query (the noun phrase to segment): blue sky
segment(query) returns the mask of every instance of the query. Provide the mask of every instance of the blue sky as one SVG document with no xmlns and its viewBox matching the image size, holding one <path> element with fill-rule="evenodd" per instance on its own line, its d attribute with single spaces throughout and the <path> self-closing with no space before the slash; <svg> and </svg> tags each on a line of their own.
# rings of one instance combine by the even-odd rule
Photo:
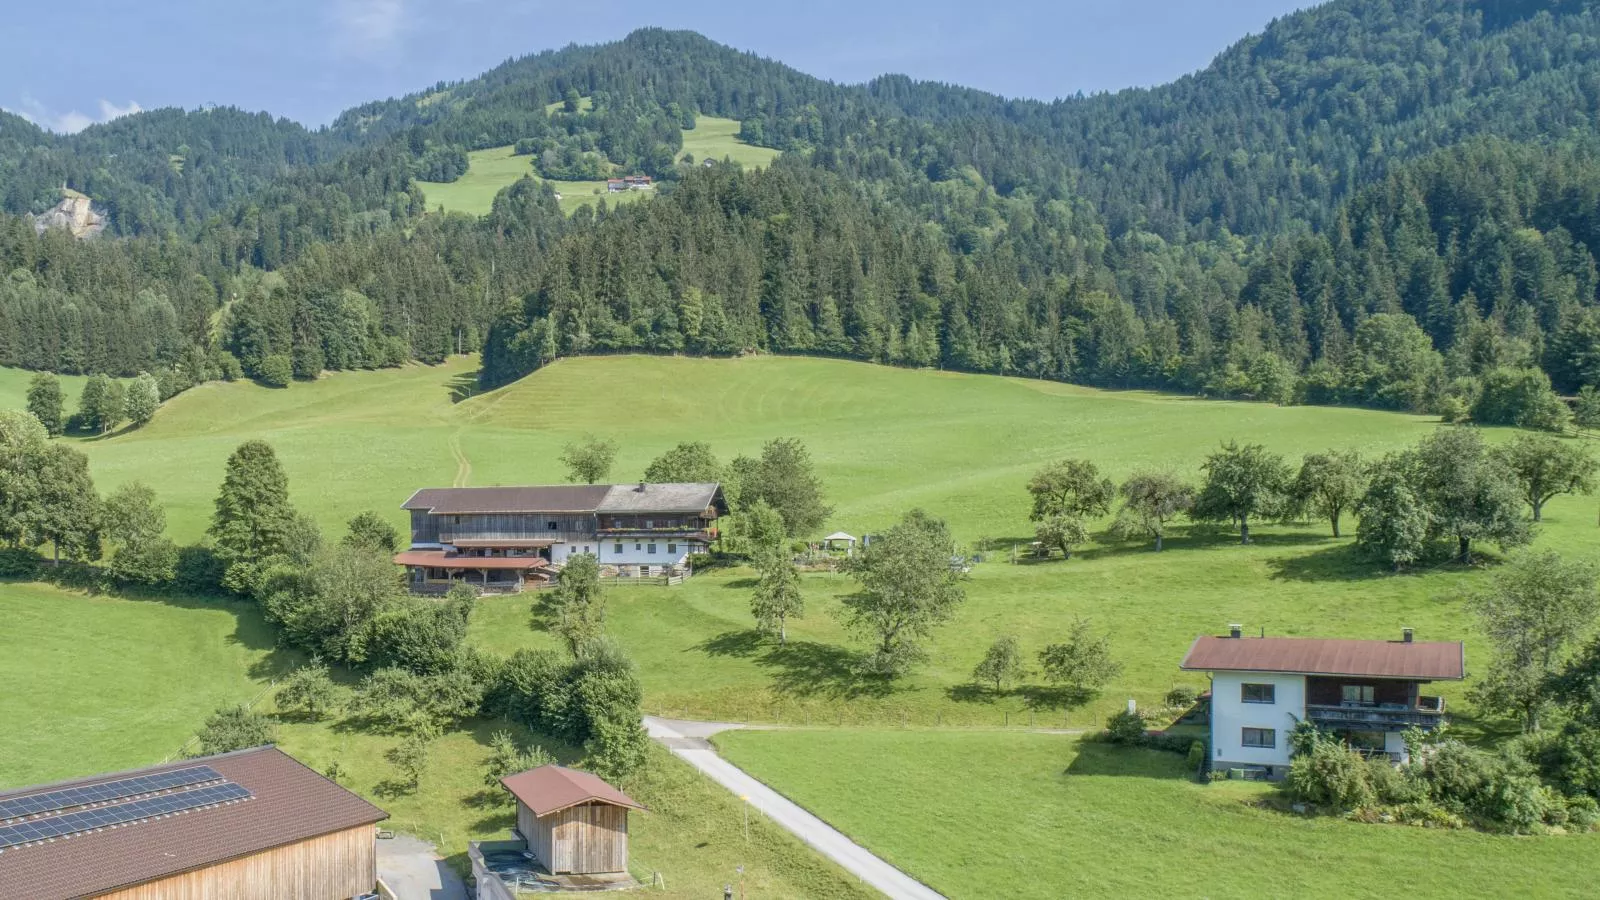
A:
<svg viewBox="0 0 1600 900">
<path fill-rule="evenodd" d="M 803 0 L 789 3 L 611 0 L 285 0 L 251 3 L 228 0 L 81 1 L 9 3 L 0 32 L 0 106 L 64 132 L 140 108 L 228 104 L 287 116 L 311 125 L 324 124 L 349 106 L 476 74 L 508 58 L 552 47 L 614 40 L 643 25 L 692 29 L 730 45 L 774 58 L 821 77 L 854 83 L 888 71 L 971 86 L 1007 95 L 1043 98 L 1161 83 L 1202 67 L 1237 38 L 1260 30 L 1273 18 L 1306 5 L 1305 0 L 1229 0 L 1215 4 L 1176 0 L 926 0 L 916 4 L 863 0 Z"/>
</svg>

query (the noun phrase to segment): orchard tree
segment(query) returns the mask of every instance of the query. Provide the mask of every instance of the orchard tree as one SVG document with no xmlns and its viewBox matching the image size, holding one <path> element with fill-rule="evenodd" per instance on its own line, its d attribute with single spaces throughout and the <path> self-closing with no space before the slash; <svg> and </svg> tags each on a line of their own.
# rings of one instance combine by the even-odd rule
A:
<svg viewBox="0 0 1600 900">
<path fill-rule="evenodd" d="M 314 657 L 309 663 L 301 666 L 292 672 L 278 688 L 275 699 L 279 709 L 295 713 L 310 721 L 319 721 L 327 717 L 337 706 L 338 693 L 327 666 L 320 658 Z"/>
<path fill-rule="evenodd" d="M 974 668 L 972 675 L 974 682 L 985 684 L 992 683 L 996 692 L 1004 690 L 1006 686 L 1022 678 L 1025 674 L 1022 653 L 1018 639 L 1013 635 L 1002 635 L 992 643 L 981 660 Z"/>
<path fill-rule="evenodd" d="M 1290 469 L 1281 456 L 1257 444 L 1239 445 L 1231 440 L 1219 451 L 1210 455 L 1202 466 L 1206 478 L 1190 512 L 1191 517 L 1199 521 L 1235 523 L 1239 530 L 1241 544 L 1249 544 L 1250 519 L 1280 514 L 1291 479 Z"/>
<path fill-rule="evenodd" d="M 1475 702 L 1490 710 L 1519 717 L 1526 732 L 1539 731 L 1542 713 L 1551 698 L 1552 680 L 1566 663 L 1573 645 L 1593 629 L 1600 606 L 1596 568 L 1592 563 L 1567 561 L 1553 551 L 1521 553 L 1494 573 L 1489 587 L 1471 598 L 1483 629 L 1495 649 L 1489 672 L 1471 691 Z"/>
<path fill-rule="evenodd" d="M 175 578 L 179 554 L 178 548 L 165 534 L 166 522 L 164 510 L 157 502 L 154 490 L 139 482 L 130 482 L 113 491 L 105 500 L 103 512 L 103 532 L 114 548 L 108 564 L 109 574 L 121 581 L 155 585 L 170 582 Z"/>
<path fill-rule="evenodd" d="M 602 439 L 592 435 L 587 435 L 580 440 L 566 445 L 560 457 L 573 480 L 589 484 L 599 483 L 608 477 L 614 463 L 617 452 L 617 443 L 608 439 Z"/>
<path fill-rule="evenodd" d="M 1048 465 L 1036 472 L 1026 487 L 1032 498 L 1031 520 L 1038 521 L 1060 516 L 1082 519 L 1106 515 L 1116 494 L 1115 484 L 1108 478 L 1102 477 L 1095 463 L 1085 460 L 1063 460 Z"/>
<path fill-rule="evenodd" d="M 1091 624 L 1087 619 L 1077 618 L 1066 641 L 1046 646 L 1039 654 L 1042 671 L 1048 680 L 1065 685 L 1080 696 L 1098 690 L 1122 673 L 1122 666 L 1112 658 L 1108 635 L 1095 636 L 1091 632 Z"/>
<path fill-rule="evenodd" d="M 1429 514 L 1434 534 L 1456 538 L 1458 561 L 1470 564 L 1472 543 L 1476 540 L 1492 540 L 1505 549 L 1526 545 L 1531 539 L 1531 529 L 1521 515 L 1522 498 L 1514 476 L 1504 463 L 1489 452 L 1477 428 L 1456 426 L 1440 428 L 1424 438 L 1413 452 L 1418 492 Z"/>
<path fill-rule="evenodd" d="M 574 656 L 604 633 L 605 601 L 599 578 L 598 559 L 592 554 L 574 554 L 567 557 L 550 600 L 550 607 L 556 615 L 555 631 L 566 643 Z"/>
<path fill-rule="evenodd" d="M 1195 489 L 1171 472 L 1139 472 L 1130 477 L 1118 490 L 1124 500 L 1112 527 L 1112 533 L 1122 538 L 1137 535 L 1154 538 L 1156 552 L 1162 551 L 1168 523 L 1178 515 L 1193 508 Z"/>
<path fill-rule="evenodd" d="M 645 480 L 652 483 L 710 483 L 721 482 L 724 478 L 724 468 L 712 451 L 709 445 L 703 442 L 684 442 L 669 450 L 651 462 L 644 472 Z"/>
<path fill-rule="evenodd" d="M 1359 453 L 1352 451 L 1331 451 L 1306 455 L 1290 491 L 1296 503 L 1330 523 L 1333 537 L 1341 537 L 1341 518 L 1347 510 L 1353 509 L 1366 490 L 1367 474 Z"/>
<path fill-rule="evenodd" d="M 1090 534 L 1081 518 L 1062 514 L 1049 516 L 1037 522 L 1035 530 L 1036 539 L 1046 548 L 1059 548 L 1063 553 L 1063 557 L 1070 560 L 1073 546 L 1087 542 Z"/>
<path fill-rule="evenodd" d="M 382 515 L 370 510 L 359 513 L 350 519 L 347 525 L 347 532 L 342 541 L 343 545 L 391 555 L 398 551 L 400 539 L 397 530 Z"/>
<path fill-rule="evenodd" d="M 777 635 L 781 646 L 786 644 L 786 624 L 788 620 L 802 618 L 804 614 L 804 599 L 800 587 L 799 572 L 786 554 L 769 552 L 762 557 L 759 563 L 760 575 L 752 597 L 751 608 L 759 629 L 764 633 Z"/>
<path fill-rule="evenodd" d="M 34 375 L 30 381 L 27 393 L 27 408 L 39 421 L 43 425 L 50 436 L 57 436 L 63 433 L 65 426 L 64 399 L 59 379 L 54 373 L 41 372 Z"/>
<path fill-rule="evenodd" d="M 1412 457 L 1408 454 L 1391 454 L 1374 466 L 1366 489 L 1356 506 L 1358 525 L 1357 544 L 1364 552 L 1390 565 L 1396 572 L 1419 559 L 1425 551 L 1432 526 L 1426 505 L 1413 486 Z"/>
<path fill-rule="evenodd" d="M 1541 522 L 1544 505 L 1555 496 L 1568 493 L 1592 494 L 1596 486 L 1597 461 L 1585 445 L 1546 434 L 1520 433 L 1508 443 L 1494 449 L 1493 455 L 1514 477 L 1521 491 L 1522 499 L 1530 505 L 1533 522 Z"/>
<path fill-rule="evenodd" d="M 778 512 L 761 499 L 745 506 L 735 518 L 738 536 L 742 542 L 744 552 L 753 559 L 760 560 L 767 556 L 782 554 L 786 540 L 784 522 Z"/>
<path fill-rule="evenodd" d="M 900 522 L 875 537 L 870 545 L 843 563 L 844 571 L 856 577 L 861 589 L 843 599 L 839 615 L 846 626 L 870 636 L 875 643 L 867 662 L 868 670 L 891 677 L 902 674 L 926 655 L 923 643 L 935 627 L 949 619 L 964 599 L 960 573 L 950 563 L 956 547 L 945 523 L 918 509 L 907 513 Z"/>
<path fill-rule="evenodd" d="M 209 532 L 219 558 L 230 571 L 225 579 L 231 589 L 242 593 L 250 574 L 271 558 L 288 552 L 295 514 L 288 497 L 287 478 L 271 446 L 264 441 L 252 440 L 239 445 L 227 460 L 225 477 L 217 498 Z"/>
</svg>

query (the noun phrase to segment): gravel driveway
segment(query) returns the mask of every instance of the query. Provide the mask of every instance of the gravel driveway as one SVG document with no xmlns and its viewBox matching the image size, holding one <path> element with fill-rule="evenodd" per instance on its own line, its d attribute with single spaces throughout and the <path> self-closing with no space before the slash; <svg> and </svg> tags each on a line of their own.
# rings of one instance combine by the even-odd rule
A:
<svg viewBox="0 0 1600 900">
<path fill-rule="evenodd" d="M 464 883 L 438 855 L 433 844 L 411 836 L 397 833 L 393 838 L 377 840 L 379 877 L 393 890 L 398 900 L 468 900 L 469 895 Z"/>
</svg>

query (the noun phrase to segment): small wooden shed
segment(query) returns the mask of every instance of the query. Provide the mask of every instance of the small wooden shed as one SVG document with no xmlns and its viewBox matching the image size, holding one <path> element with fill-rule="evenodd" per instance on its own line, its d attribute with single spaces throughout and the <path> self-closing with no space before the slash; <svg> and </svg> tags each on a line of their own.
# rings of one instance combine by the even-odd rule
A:
<svg viewBox="0 0 1600 900">
<path fill-rule="evenodd" d="M 628 867 L 628 812 L 645 808 L 594 774 L 555 765 L 547 765 L 500 779 L 517 801 L 517 828 L 536 857 L 553 874 L 597 874 L 626 872 Z"/>
</svg>

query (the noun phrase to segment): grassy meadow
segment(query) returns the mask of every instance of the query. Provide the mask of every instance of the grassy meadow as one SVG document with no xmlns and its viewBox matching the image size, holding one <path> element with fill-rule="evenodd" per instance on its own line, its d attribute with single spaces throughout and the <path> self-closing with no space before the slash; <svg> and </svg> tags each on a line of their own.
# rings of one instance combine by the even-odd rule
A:
<svg viewBox="0 0 1600 900">
<path fill-rule="evenodd" d="M 635 201 L 651 192 L 635 191 L 607 194 L 605 181 L 571 181 L 543 179 L 533 171 L 532 157 L 514 155 L 512 145 L 469 152 L 469 170 L 454 183 L 418 182 L 429 208 L 480 216 L 487 214 L 496 195 L 525 175 L 547 182 L 561 195 L 560 208 L 569 215 L 578 208 L 604 199 L 609 206 Z M 700 116 L 694 129 L 684 131 L 684 152 L 692 153 L 697 162 L 709 158 L 719 161 L 730 159 L 747 167 L 766 166 L 780 151 L 742 143 L 737 137 L 740 126 L 738 120 Z M 583 98 L 579 106 L 588 109 L 589 98 Z M 558 103 L 550 105 L 551 112 L 560 107 Z"/>
<path fill-rule="evenodd" d="M 1166 466 L 1194 477 L 1205 454 L 1227 439 L 1258 441 L 1289 456 L 1338 447 L 1374 455 L 1412 443 L 1437 425 L 1428 418 L 1362 410 L 1271 406 L 813 359 L 760 356 L 730 360 L 622 356 L 563 360 L 498 391 L 474 394 L 474 360 L 332 375 L 277 391 L 249 383 L 205 384 L 167 402 L 147 426 L 99 438 L 67 438 L 87 455 L 101 492 L 137 478 L 157 490 L 177 541 L 201 539 L 228 454 L 247 438 L 271 441 L 289 475 L 291 499 L 333 538 L 353 513 L 374 508 L 403 526 L 398 505 L 417 487 L 562 482 L 561 446 L 588 432 L 618 440 L 615 480 L 636 479 L 651 459 L 682 440 L 706 440 L 724 460 L 783 435 L 807 442 L 834 510 L 824 531 L 873 532 L 916 506 L 948 519 L 959 542 L 997 547 L 970 573 L 965 606 L 932 638 L 929 660 L 893 689 L 855 677 L 851 663 L 863 645 L 831 616 L 852 582 L 838 575 L 806 575 L 807 611 L 782 649 L 751 632 L 748 570 L 710 571 L 680 586 L 609 589 L 607 627 L 638 662 L 649 713 L 848 728 L 736 734 L 724 744 L 735 760 L 952 896 L 1026 895 L 1049 883 L 1099 893 L 1171 879 L 1181 894 L 1201 857 L 1219 896 L 1302 894 L 1315 882 L 1378 891 L 1391 869 L 1418 886 L 1440 888 L 1452 870 L 1487 893 L 1506 883 L 1511 850 L 1547 871 L 1551 897 L 1574 884 L 1589 840 L 1495 838 L 1291 819 L 1252 807 L 1238 785 L 1196 786 L 1175 777 L 1176 756 L 1105 758 L 1105 748 L 1027 732 L 1029 726 L 1095 727 L 1130 695 L 1148 706 L 1176 683 L 1202 684 L 1175 667 L 1193 637 L 1236 621 L 1277 634 L 1389 638 L 1411 625 L 1422 639 L 1467 639 L 1470 671 L 1486 652 L 1461 599 L 1491 568 L 1441 565 L 1394 577 L 1365 562 L 1321 525 L 1258 526 L 1255 545 L 1181 528 L 1160 555 L 1139 544 L 1089 544 L 1070 561 L 1011 564 L 1009 547 L 1029 540 L 1027 478 L 1045 461 L 1082 455 L 1117 479 L 1142 466 Z M 216 705 L 251 698 L 295 660 L 273 649 L 269 631 L 249 607 L 211 601 L 98 598 L 35 584 L 0 584 L 0 721 L 19 724 L 0 733 L 0 786 L 147 763 L 174 752 Z M 761 823 L 745 846 L 736 800 L 666 759 L 641 790 L 651 810 L 634 833 L 639 865 L 664 872 L 671 894 L 712 895 L 744 863 L 753 896 L 853 896 L 858 888 L 789 839 Z M 389 738 L 335 724 L 288 723 L 279 736 L 286 749 L 321 767 L 338 760 L 354 786 L 394 812 L 396 826 L 439 839 L 450 854 L 509 822 L 477 783 L 491 723 L 441 738 L 421 794 L 387 796 Z M 1016 633 L 1029 653 L 1059 638 L 1080 614 L 1108 633 L 1124 674 L 1088 705 L 1072 707 L 1039 685 L 996 695 L 968 684 L 970 670 L 995 635 Z M 529 597 L 484 598 L 475 610 L 468 641 L 499 653 L 554 643 L 530 624 Z M 1538 544 L 1577 554 L 1594 552 L 1594 499 L 1562 497 L 1548 505 Z M 1016 801 L 1000 855 L 971 845 L 967 804 L 999 819 L 1005 797 Z M 0 370 L 0 406 L 21 406 L 28 374 Z M 1464 733 L 1478 732 L 1460 684 L 1445 686 Z M 1368 876 L 1326 881 L 1331 864 Z M 1296 856 L 1322 865 L 1283 867 Z"/>
<path fill-rule="evenodd" d="M 715 742 L 732 761 L 949 897 L 1176 896 L 1271 898 L 1306 896 L 1391 897 L 1400 885 L 1409 897 L 1593 897 L 1593 861 L 1600 852 L 1600 835 L 1524 838 L 1297 817 L 1262 808 L 1258 802 L 1271 788 L 1254 782 L 1195 783 L 1179 755 L 1082 741 L 1071 735 L 976 732 L 832 730 L 726 731 Z"/>
</svg>

